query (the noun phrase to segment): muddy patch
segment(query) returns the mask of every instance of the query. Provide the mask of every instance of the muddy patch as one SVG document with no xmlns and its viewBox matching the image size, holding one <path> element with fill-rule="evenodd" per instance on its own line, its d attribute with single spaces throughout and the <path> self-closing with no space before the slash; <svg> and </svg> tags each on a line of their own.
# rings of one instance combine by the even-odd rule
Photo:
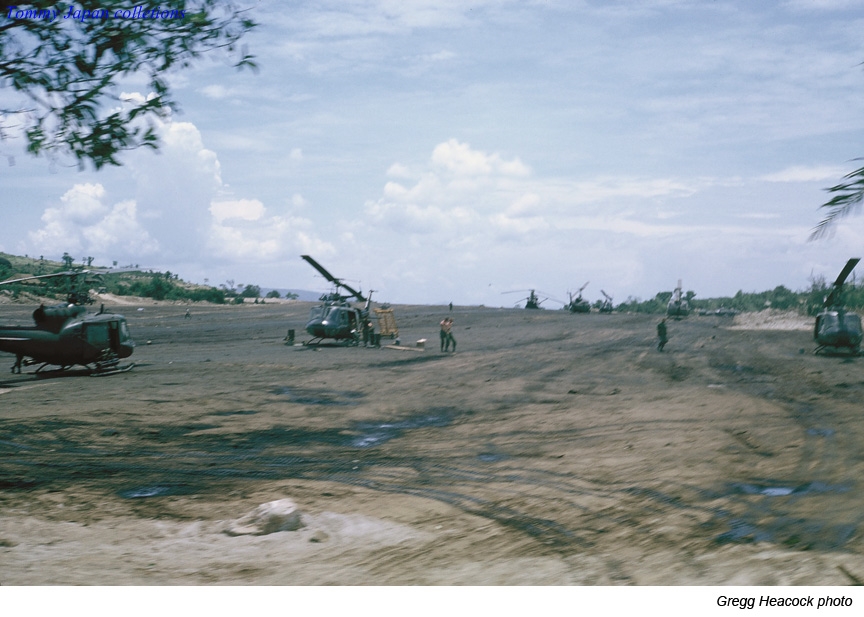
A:
<svg viewBox="0 0 864 617">
<path fill-rule="evenodd" d="M 334 391 L 322 389 L 308 388 L 300 387 L 287 386 L 275 388 L 270 392 L 286 399 L 290 402 L 302 405 L 319 406 L 356 406 L 365 395 L 361 392 L 353 391 Z"/>
</svg>

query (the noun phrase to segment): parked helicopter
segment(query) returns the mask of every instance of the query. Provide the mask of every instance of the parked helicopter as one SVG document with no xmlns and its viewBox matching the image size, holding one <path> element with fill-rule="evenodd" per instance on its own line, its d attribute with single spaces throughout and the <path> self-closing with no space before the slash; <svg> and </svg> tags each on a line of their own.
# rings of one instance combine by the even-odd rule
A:
<svg viewBox="0 0 864 617">
<path fill-rule="evenodd" d="M 1 282 L 0 286 L 35 279 L 66 277 L 70 282 L 70 290 L 67 295 L 67 303 L 48 307 L 41 305 L 33 312 L 34 326 L 0 326 L 0 351 L 16 355 L 16 360 L 12 367 L 12 373 L 21 373 L 22 367 L 42 363 L 34 372 L 39 373 L 48 366 L 58 366 L 60 371 L 66 370 L 76 365 L 84 366 L 91 375 L 106 375 L 130 370 L 135 364 L 120 366 L 119 361 L 132 355 L 135 345 L 130 336 L 126 320 L 122 315 L 104 312 L 104 305 L 97 314 L 88 314 L 83 304 L 90 303 L 89 294 L 80 290 L 88 274 L 102 274 L 91 270 L 78 270 L 45 275 L 32 276 Z"/>
<path fill-rule="evenodd" d="M 601 288 L 601 292 L 605 298 L 604 300 L 599 308 L 600 313 L 613 313 L 613 298 L 603 290 Z"/>
<path fill-rule="evenodd" d="M 502 294 L 530 292 L 527 297 L 516 302 L 517 306 L 519 302 L 525 301 L 524 309 L 542 309 L 541 304 L 550 298 L 547 298 L 540 300 L 534 289 L 528 290 L 515 290 L 506 292 L 502 292 Z"/>
<path fill-rule="evenodd" d="M 855 355 L 859 353 L 862 340 L 862 325 L 859 315 L 844 311 L 842 297 L 843 287 L 846 279 L 858 263 L 861 258 L 852 258 L 847 263 L 837 278 L 824 302 L 824 308 L 816 317 L 814 332 L 814 338 L 818 345 L 816 354 L 827 351 L 851 353 Z"/>
<path fill-rule="evenodd" d="M 586 288 L 590 281 L 584 284 L 577 292 L 576 298 L 574 300 L 574 294 L 568 291 L 570 301 L 567 305 L 563 306 L 572 313 L 590 313 L 590 303 L 582 297 L 582 291 Z"/>
<path fill-rule="evenodd" d="M 687 316 L 690 310 L 688 301 L 683 298 L 682 287 L 682 283 L 680 279 L 678 281 L 678 285 L 674 291 L 672 296 L 667 305 L 667 316 L 679 319 Z"/>
<path fill-rule="evenodd" d="M 315 345 L 326 339 L 333 339 L 355 345 L 363 341 L 370 345 L 372 330 L 369 314 L 372 294 L 375 290 L 370 290 L 368 297 L 364 298 L 362 294 L 332 275 L 309 255 L 300 256 L 336 287 L 334 291 L 319 298 L 322 304 L 311 309 L 309 320 L 304 328 L 314 338 L 305 345 Z M 365 304 L 362 309 L 352 307 L 346 300 L 352 297 Z M 347 291 L 349 295 L 344 295 L 339 292 L 340 288 Z"/>
</svg>

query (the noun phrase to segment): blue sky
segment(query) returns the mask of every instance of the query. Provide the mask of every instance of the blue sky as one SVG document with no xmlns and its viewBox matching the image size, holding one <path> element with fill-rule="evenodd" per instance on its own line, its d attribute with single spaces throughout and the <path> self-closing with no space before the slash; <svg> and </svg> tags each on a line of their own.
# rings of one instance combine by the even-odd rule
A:
<svg viewBox="0 0 864 617">
<path fill-rule="evenodd" d="M 298 256 L 309 252 L 327 269 L 390 302 L 510 305 L 520 296 L 501 292 L 535 287 L 560 299 L 590 280 L 584 294 L 593 301 L 603 288 L 619 301 L 672 289 L 679 278 L 700 297 L 807 285 L 812 272 L 833 279 L 850 256 L 863 256 L 864 220 L 856 215 L 839 223 L 831 240 L 807 242 L 829 187 L 855 168 L 864 152 L 864 16 L 860 1 L 795 0 L 766 3 L 696 0 L 591 1 L 415 0 L 317 1 L 287 3 L 261 1 L 250 8 L 260 27 L 245 39 L 261 67 L 258 74 L 233 71 L 225 60 L 208 60 L 170 77 L 180 106 L 161 127 L 162 152 L 136 151 L 123 156 L 124 167 L 95 172 L 27 156 L 15 136 L 0 142 L 0 155 L 14 156 L 15 166 L 0 166 L 0 251 L 58 258 L 64 253 L 175 271 L 188 280 L 327 290 L 327 284 Z M 144 81 L 128 80 L 117 94 L 145 97 Z M 3 107 L 15 103 L 15 94 L 0 91 Z"/>
</svg>

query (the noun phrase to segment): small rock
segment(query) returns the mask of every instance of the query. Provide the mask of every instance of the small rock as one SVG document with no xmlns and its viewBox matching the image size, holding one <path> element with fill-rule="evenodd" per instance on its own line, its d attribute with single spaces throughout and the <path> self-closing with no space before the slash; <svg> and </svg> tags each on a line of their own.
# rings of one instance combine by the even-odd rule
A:
<svg viewBox="0 0 864 617">
<path fill-rule="evenodd" d="M 309 537 L 309 542 L 316 543 L 323 543 L 329 541 L 329 535 L 323 531 L 317 530 Z"/>
<path fill-rule="evenodd" d="M 301 519 L 301 513 L 294 502 L 288 499 L 282 499 L 259 505 L 253 512 L 237 520 L 226 529 L 225 533 L 230 536 L 251 535 L 264 535 L 284 531 L 295 531 L 304 526 Z"/>
</svg>

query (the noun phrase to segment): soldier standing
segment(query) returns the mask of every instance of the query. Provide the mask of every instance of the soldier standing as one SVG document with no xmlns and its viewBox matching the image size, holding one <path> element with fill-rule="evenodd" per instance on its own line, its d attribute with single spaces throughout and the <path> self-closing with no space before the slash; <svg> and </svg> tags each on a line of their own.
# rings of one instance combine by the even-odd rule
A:
<svg viewBox="0 0 864 617">
<path fill-rule="evenodd" d="M 450 326 L 448 318 L 444 318 L 440 323 L 440 333 L 439 331 L 440 339 L 440 351 L 443 353 L 445 350 L 445 343 L 449 349 L 449 340 Z"/>
<path fill-rule="evenodd" d="M 445 351 L 449 351 L 449 347 L 452 343 L 453 351 L 454 353 L 456 350 L 456 340 L 453 334 L 452 329 L 453 323 L 453 319 L 448 317 L 446 321 L 448 322 L 447 333 L 447 339 L 445 343 Z"/>
<path fill-rule="evenodd" d="M 666 321 L 666 318 L 664 318 L 657 324 L 658 346 L 657 344 L 658 351 L 662 352 L 665 345 L 668 341 Z"/>
</svg>

